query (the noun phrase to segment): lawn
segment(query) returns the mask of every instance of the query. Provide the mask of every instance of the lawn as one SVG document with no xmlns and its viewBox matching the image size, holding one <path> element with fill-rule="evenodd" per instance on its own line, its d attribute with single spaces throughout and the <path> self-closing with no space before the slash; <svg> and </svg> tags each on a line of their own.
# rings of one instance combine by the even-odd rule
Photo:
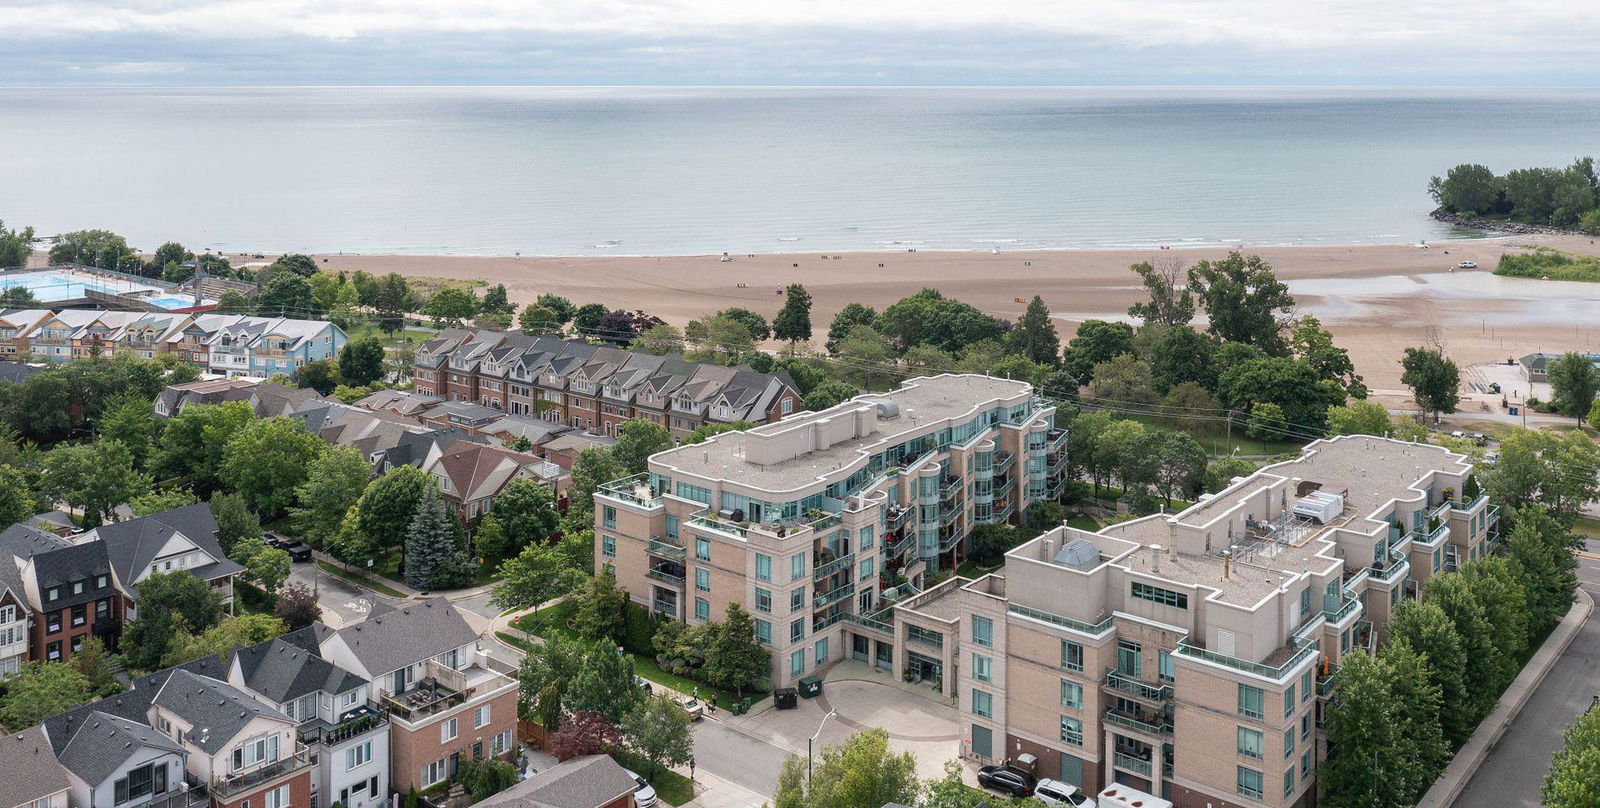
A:
<svg viewBox="0 0 1600 808">
<path fill-rule="evenodd" d="M 1584 516 L 1580 516 L 1574 521 L 1573 528 L 1573 532 L 1581 537 L 1591 539 L 1600 539 L 1600 519 Z"/>
<path fill-rule="evenodd" d="M 404 593 L 386 585 L 380 581 L 359 573 L 347 570 L 337 565 L 323 561 L 317 561 L 319 568 L 328 573 L 362 587 L 368 588 L 390 597 L 402 599 L 407 597 Z"/>
<path fill-rule="evenodd" d="M 1274 456 L 1284 454 L 1298 454 L 1308 440 L 1284 440 L 1268 441 L 1245 435 L 1243 419 L 1235 419 L 1231 434 L 1224 428 L 1218 431 L 1196 430 L 1187 430 L 1212 457 L 1223 457 L 1235 453 L 1245 456 Z M 1117 417 L 1140 422 L 1148 426 L 1166 429 L 1174 428 L 1171 423 L 1159 417 L 1146 415 L 1118 415 Z"/>
<path fill-rule="evenodd" d="M 668 769 L 663 769 L 655 776 L 650 776 L 649 772 L 654 768 L 649 761 L 627 750 L 621 750 L 614 756 L 618 763 L 630 770 L 645 776 L 661 800 L 675 806 L 690 802 L 694 797 L 694 785 L 689 778 Z"/>
<path fill-rule="evenodd" d="M 404 574 L 400 568 L 401 560 L 400 554 L 392 552 L 376 560 L 370 572 L 394 582 L 404 584 Z M 477 569 L 472 582 L 469 586 L 474 587 L 487 585 L 498 580 L 495 575 L 498 565 L 480 565 Z"/>
<path fill-rule="evenodd" d="M 646 680 L 685 694 L 697 692 L 704 698 L 716 696 L 719 709 L 728 709 L 738 697 L 733 691 L 716 688 L 702 682 L 676 675 L 659 667 L 651 656 L 635 653 L 632 657 L 636 674 Z M 512 624 L 529 634 L 544 637 L 558 636 L 569 639 L 582 639 L 567 625 L 574 607 L 565 601 L 545 608 L 518 619 Z M 522 645 L 520 641 L 512 644 Z"/>
</svg>

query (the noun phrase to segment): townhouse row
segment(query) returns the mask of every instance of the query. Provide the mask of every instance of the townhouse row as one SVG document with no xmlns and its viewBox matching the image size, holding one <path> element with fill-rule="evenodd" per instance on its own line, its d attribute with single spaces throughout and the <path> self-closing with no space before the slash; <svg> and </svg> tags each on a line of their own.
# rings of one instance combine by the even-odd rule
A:
<svg viewBox="0 0 1600 808">
<path fill-rule="evenodd" d="M 0 769 L 21 774 L 0 787 L 0 804 L 38 808 L 307 808 L 383 808 L 394 793 L 426 788 L 452 778 L 463 761 L 514 754 L 517 686 L 512 669 L 488 658 L 477 646 L 478 634 L 449 602 L 439 598 L 396 608 L 379 605 L 366 620 L 335 631 L 319 623 L 254 646 L 238 648 L 226 661 L 212 655 L 135 679 L 124 693 L 59 714 L 0 743 Z"/>
<path fill-rule="evenodd" d="M 800 410 L 801 395 L 786 372 L 761 374 L 744 367 L 734 368 L 688 360 L 676 355 L 659 356 L 555 337 L 479 330 L 447 330 L 417 350 L 413 370 L 414 391 L 569 425 L 611 437 L 624 421 L 642 417 L 669 429 L 679 439 L 701 425 L 745 421 L 762 425 Z"/>
<path fill-rule="evenodd" d="M 349 339 L 337 325 L 323 321 L 202 313 L 141 312 L 87 309 L 5 309 L 0 311 L 0 360 L 37 357 L 54 363 L 110 355 L 123 348 L 143 358 L 170 353 L 208 373 L 236 377 L 266 378 L 291 374 L 308 362 L 335 358 Z"/>
<path fill-rule="evenodd" d="M 1065 484 L 1065 433 L 1054 426 L 1055 411 L 1025 382 L 974 375 L 944 375 L 910 380 L 895 391 L 858 397 L 824 411 L 803 413 L 744 432 L 731 432 L 651 456 L 647 473 L 607 483 L 596 493 L 596 564 L 611 572 L 636 601 L 661 614 L 695 623 L 718 618 L 735 602 L 755 615 L 758 639 L 773 653 L 772 681 L 783 687 L 847 657 L 878 654 L 855 628 L 892 604 L 921 591 L 930 572 L 957 567 L 966 556 L 970 534 L 977 525 L 1020 520 L 1033 502 L 1058 498 Z"/>
</svg>

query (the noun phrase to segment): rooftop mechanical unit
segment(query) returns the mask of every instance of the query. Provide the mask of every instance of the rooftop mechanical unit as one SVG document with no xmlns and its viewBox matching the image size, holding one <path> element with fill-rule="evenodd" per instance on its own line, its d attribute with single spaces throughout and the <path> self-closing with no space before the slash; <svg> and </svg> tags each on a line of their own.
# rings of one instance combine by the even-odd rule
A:
<svg viewBox="0 0 1600 808">
<path fill-rule="evenodd" d="M 1344 496 L 1320 491 L 1312 491 L 1296 501 L 1292 509 L 1295 515 L 1307 518 L 1325 526 L 1340 516 L 1344 507 Z"/>
</svg>

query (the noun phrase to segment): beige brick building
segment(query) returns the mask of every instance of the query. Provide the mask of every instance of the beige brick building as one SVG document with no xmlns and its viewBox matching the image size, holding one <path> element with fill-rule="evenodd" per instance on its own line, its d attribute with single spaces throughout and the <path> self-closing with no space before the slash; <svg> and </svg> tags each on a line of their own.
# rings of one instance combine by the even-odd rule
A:
<svg viewBox="0 0 1600 808">
<path fill-rule="evenodd" d="M 1472 468 L 1464 458 L 1440 448 L 1362 436 L 1316 441 L 1297 459 L 1267 467 L 1180 513 L 1147 517 L 1088 532 L 1062 526 L 1012 550 L 1002 571 L 975 581 L 956 578 L 896 606 L 893 648 L 940 647 L 944 689 L 962 711 L 966 755 L 996 761 L 1029 752 L 1039 758 L 1040 774 L 1078 783 L 1091 793 L 1114 781 L 1166 796 L 1183 808 L 1276 808 L 1310 803 L 1321 746 L 1321 713 L 1327 682 L 1345 654 L 1373 649 L 1395 602 L 1415 595 L 1426 577 L 1488 553 L 1497 539 L 1498 509 L 1481 496 L 1463 496 Z"/>
<path fill-rule="evenodd" d="M 650 458 L 648 473 L 603 485 L 596 497 L 596 567 L 612 569 L 634 600 L 658 612 L 694 624 L 721 617 L 729 603 L 741 604 L 756 618 L 758 638 L 773 652 L 773 681 L 783 687 L 848 657 L 889 668 L 903 666 L 922 679 L 939 680 L 950 659 L 943 648 L 897 640 L 891 627 L 871 616 L 920 593 L 928 571 L 957 566 L 967 554 L 967 538 L 977 524 L 1018 520 L 1031 502 L 1058 496 L 1065 483 L 1065 433 L 1054 428 L 1054 411 L 1024 382 L 973 375 L 943 375 L 910 380 L 893 392 L 859 396 L 822 412 L 802 412 L 745 432 L 723 433 L 704 443 L 664 451 Z"/>
</svg>

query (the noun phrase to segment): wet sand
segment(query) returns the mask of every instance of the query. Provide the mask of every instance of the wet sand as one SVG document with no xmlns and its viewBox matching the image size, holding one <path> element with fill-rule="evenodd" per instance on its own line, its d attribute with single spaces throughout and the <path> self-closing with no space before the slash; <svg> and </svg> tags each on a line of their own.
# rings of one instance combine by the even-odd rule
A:
<svg viewBox="0 0 1600 808">
<path fill-rule="evenodd" d="M 1144 295 L 1129 265 L 1143 260 L 1192 262 L 1226 255 L 1221 249 L 1029 252 L 866 252 L 741 255 L 726 263 L 716 256 L 554 258 L 520 257 L 326 255 L 325 268 L 477 280 L 506 284 L 512 300 L 523 304 L 548 291 L 574 300 L 647 311 L 677 325 L 727 306 L 742 306 L 771 317 L 781 307 L 783 285 L 802 282 L 813 297 L 813 327 L 819 344 L 834 313 L 851 301 L 881 308 L 928 285 L 1001 318 L 1016 319 L 1034 294 L 1043 296 L 1065 338 L 1084 319 L 1125 317 L 1126 308 Z M 1456 362 L 1465 365 L 1541 350 L 1600 349 L 1600 284 L 1574 284 L 1499 278 L 1489 274 L 1501 254 L 1531 243 L 1600 255 L 1600 247 L 1581 237 L 1517 237 L 1433 243 L 1425 250 L 1415 245 L 1253 247 L 1296 292 L 1301 312 L 1319 315 L 1376 390 L 1400 388 L 1398 358 L 1406 346 L 1422 344 L 1432 325 Z M 1453 270 L 1459 261 L 1476 261 L 1480 270 Z"/>
</svg>

